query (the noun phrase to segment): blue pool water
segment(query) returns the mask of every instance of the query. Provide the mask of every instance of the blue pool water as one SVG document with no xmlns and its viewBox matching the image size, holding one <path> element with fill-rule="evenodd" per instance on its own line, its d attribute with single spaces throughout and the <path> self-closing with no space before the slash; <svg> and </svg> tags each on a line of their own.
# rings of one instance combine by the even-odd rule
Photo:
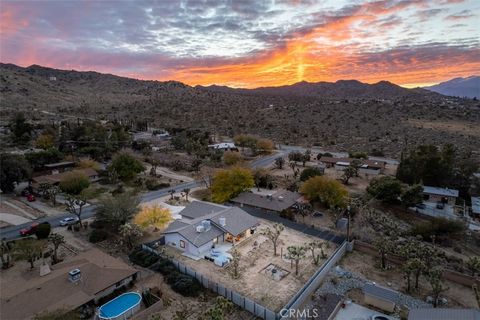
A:
<svg viewBox="0 0 480 320">
<path fill-rule="evenodd" d="M 128 292 L 130 293 L 125 293 L 108 302 L 100 307 L 99 310 L 100 317 L 108 319 L 110 318 L 114 318 L 119 316 L 138 305 L 141 301 L 141 295 L 135 292 Z"/>
</svg>

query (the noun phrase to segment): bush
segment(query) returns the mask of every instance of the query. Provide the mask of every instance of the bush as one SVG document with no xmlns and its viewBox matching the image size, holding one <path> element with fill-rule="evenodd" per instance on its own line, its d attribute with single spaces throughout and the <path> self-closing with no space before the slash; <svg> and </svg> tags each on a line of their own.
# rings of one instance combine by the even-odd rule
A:
<svg viewBox="0 0 480 320">
<path fill-rule="evenodd" d="M 64 179 L 60 183 L 60 189 L 64 192 L 74 195 L 78 195 L 80 193 L 85 189 L 89 187 L 90 183 L 89 178 L 84 174 L 77 171 L 73 171 L 66 174 Z"/>
<path fill-rule="evenodd" d="M 398 202 L 402 192 L 402 185 L 400 181 L 392 177 L 388 176 L 384 176 L 382 177 L 378 177 L 373 179 L 370 183 L 366 190 L 371 196 L 379 200 L 391 203 Z"/>
<path fill-rule="evenodd" d="M 190 276 L 182 274 L 178 274 L 178 276 L 173 284 L 171 284 L 171 288 L 176 292 L 182 294 L 183 296 L 187 296 L 194 297 L 198 296 L 202 289 L 202 288 L 198 280 Z"/>
<path fill-rule="evenodd" d="M 302 182 L 307 180 L 312 177 L 322 175 L 322 172 L 317 168 L 305 168 L 300 175 L 300 179 Z"/>
<path fill-rule="evenodd" d="M 102 229 L 93 229 L 89 236 L 89 241 L 93 243 L 95 243 L 103 241 L 107 239 L 109 235 L 108 232 Z"/>
<path fill-rule="evenodd" d="M 457 235 L 465 231 L 466 226 L 462 221 L 452 220 L 445 218 L 436 218 L 430 222 L 419 224 L 412 227 L 411 231 L 412 235 L 417 236 L 417 235 L 421 236 L 424 241 L 431 241 L 431 237 L 434 235 L 439 239 L 443 238 Z"/>
<path fill-rule="evenodd" d="M 152 265 L 158 261 L 160 257 L 158 257 L 152 253 L 147 252 L 141 249 L 140 249 L 133 251 L 129 256 L 130 261 L 131 261 L 136 264 L 143 267 L 148 267 Z"/>
<path fill-rule="evenodd" d="M 165 188 L 170 187 L 170 184 L 168 183 L 159 183 L 154 179 L 148 179 L 147 181 L 146 179 L 145 185 L 148 190 L 153 191 Z"/>
<path fill-rule="evenodd" d="M 35 230 L 35 234 L 38 239 L 46 239 L 50 235 L 51 229 L 51 225 L 47 223 L 41 223 L 43 224 L 39 224 Z"/>
<path fill-rule="evenodd" d="M 138 160 L 132 155 L 128 153 L 123 152 L 115 155 L 111 163 L 108 168 L 108 171 L 115 170 L 119 177 L 124 181 L 129 180 L 135 177 L 139 173 L 145 170 L 145 168 L 142 163 Z"/>
</svg>

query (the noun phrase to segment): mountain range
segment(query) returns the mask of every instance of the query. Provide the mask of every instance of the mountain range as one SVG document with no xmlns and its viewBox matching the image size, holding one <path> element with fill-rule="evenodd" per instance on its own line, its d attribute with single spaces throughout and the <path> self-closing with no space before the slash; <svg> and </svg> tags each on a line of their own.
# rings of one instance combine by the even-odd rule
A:
<svg viewBox="0 0 480 320">
<path fill-rule="evenodd" d="M 238 89 L 220 86 L 194 87 L 175 81 L 146 81 L 95 72 L 84 72 L 53 69 L 35 65 L 25 68 L 10 64 L 0 64 L 0 123 L 4 125 L 16 111 L 23 111 L 32 119 L 47 122 L 78 118 L 138 121 L 147 121 L 154 127 L 195 129 L 230 137 L 240 133 L 249 133 L 273 139 L 277 142 L 320 146 L 341 151 L 381 151 L 387 154 L 398 155 L 407 140 L 410 144 L 425 143 L 440 145 L 449 141 L 460 147 L 480 149 L 480 104 L 472 99 L 448 98 L 440 94 L 423 89 L 407 89 L 385 81 L 374 84 L 367 84 L 352 80 L 342 80 L 334 83 L 322 82 L 314 83 L 302 82 L 287 86 L 250 89 Z"/>
<path fill-rule="evenodd" d="M 472 76 L 464 78 L 461 77 L 452 79 L 448 81 L 442 82 L 436 85 L 423 88 L 425 89 L 442 94 L 443 95 L 461 97 L 476 98 L 480 98 L 480 76 Z"/>
</svg>

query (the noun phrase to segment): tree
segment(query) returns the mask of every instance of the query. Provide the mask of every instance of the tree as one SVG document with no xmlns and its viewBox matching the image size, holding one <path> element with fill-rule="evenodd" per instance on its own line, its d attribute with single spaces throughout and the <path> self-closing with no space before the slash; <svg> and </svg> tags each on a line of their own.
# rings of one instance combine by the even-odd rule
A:
<svg viewBox="0 0 480 320">
<path fill-rule="evenodd" d="M 230 166 L 232 165 L 236 165 L 242 162 L 243 159 L 239 152 L 229 151 L 225 151 L 223 155 L 223 160 L 225 164 Z"/>
<path fill-rule="evenodd" d="M 232 272 L 232 276 L 234 279 L 238 279 L 240 276 L 240 263 L 242 255 L 241 254 L 235 247 L 231 253 L 232 255 L 231 268 Z"/>
<path fill-rule="evenodd" d="M 246 191 L 254 186 L 254 181 L 253 176 L 251 170 L 247 168 L 238 167 L 234 167 L 226 170 L 221 170 L 216 173 L 213 179 L 213 183 L 211 187 L 212 193 L 212 198 L 214 202 L 221 203 L 228 201 L 242 192 Z"/>
<path fill-rule="evenodd" d="M 403 270 L 404 277 L 407 283 L 407 287 L 406 292 L 409 293 L 410 293 L 411 289 L 411 276 L 415 269 L 414 268 L 412 265 L 412 264 L 411 260 L 408 260 L 402 267 L 402 272 Z"/>
<path fill-rule="evenodd" d="M 12 256 L 14 252 L 15 248 L 14 243 L 13 241 L 7 241 L 4 237 L 1 241 L 0 246 L 0 257 L 2 265 L 2 269 L 7 269 L 11 266 Z"/>
<path fill-rule="evenodd" d="M 356 169 L 352 166 L 349 166 L 343 170 L 342 181 L 345 185 L 348 185 L 349 183 L 350 178 L 354 177 L 358 174 L 358 170 Z"/>
<path fill-rule="evenodd" d="M 158 229 L 162 230 L 172 219 L 171 213 L 169 209 L 160 207 L 156 205 L 151 206 L 144 206 L 140 211 L 134 218 L 133 222 L 143 228 L 146 228 L 152 226 Z"/>
<path fill-rule="evenodd" d="M 37 190 L 41 195 L 44 199 L 48 198 L 49 194 L 49 190 L 52 186 L 52 184 L 45 182 L 41 183 L 40 183 Z"/>
<path fill-rule="evenodd" d="M 280 170 L 283 169 L 284 163 L 285 165 L 285 159 L 282 157 L 277 157 L 274 162 L 275 163 L 275 167 Z"/>
<path fill-rule="evenodd" d="M 43 251 L 44 243 L 41 241 L 30 238 L 26 238 L 16 242 L 15 246 L 15 250 L 17 258 L 24 260 L 30 263 L 30 268 L 33 269 L 34 267 L 34 262 L 41 257 Z"/>
<path fill-rule="evenodd" d="M 88 177 L 83 173 L 79 171 L 72 171 L 67 173 L 66 173 L 64 177 L 60 183 L 60 189 L 65 192 L 71 195 L 77 195 L 81 193 L 85 189 L 89 187 L 90 181 Z"/>
<path fill-rule="evenodd" d="M 215 301 L 215 305 L 207 310 L 200 318 L 200 320 L 223 320 L 227 319 L 226 316 L 229 312 L 230 313 L 234 306 L 233 303 L 228 300 L 222 296 L 218 296 Z"/>
<path fill-rule="evenodd" d="M 121 195 L 106 197 L 100 200 L 97 209 L 95 218 L 100 224 L 107 225 L 113 230 L 117 231 L 120 226 L 126 224 L 132 217 L 138 213 L 139 209 L 139 198 L 135 195 L 131 193 L 125 193 Z"/>
<path fill-rule="evenodd" d="M 366 190 L 373 197 L 380 200 L 390 203 L 399 201 L 399 199 L 402 193 L 402 185 L 400 181 L 392 177 L 388 176 L 384 176 L 382 177 L 378 177 L 373 179 L 370 183 Z"/>
<path fill-rule="evenodd" d="M 32 124 L 28 123 L 23 113 L 19 112 L 18 111 L 10 122 L 9 126 L 12 134 L 12 139 L 15 143 L 20 144 L 25 144 L 29 142 L 31 138 L 31 133 L 33 129 Z"/>
<path fill-rule="evenodd" d="M 305 181 L 312 177 L 316 176 L 320 176 L 323 175 L 322 171 L 318 168 L 314 167 L 310 167 L 303 170 L 300 175 L 300 181 L 304 182 Z"/>
<path fill-rule="evenodd" d="M 302 162 L 304 159 L 304 154 L 300 153 L 302 152 L 294 151 L 293 151 L 288 154 L 288 158 L 290 162 Z"/>
<path fill-rule="evenodd" d="M 324 251 L 324 248 L 326 244 L 327 243 L 316 240 L 311 242 L 306 245 L 306 249 L 310 251 L 312 255 L 312 261 L 315 265 L 319 265 L 320 259 L 325 258 L 326 258 L 326 255 Z M 320 254 L 316 254 L 315 250 L 320 248 Z"/>
<path fill-rule="evenodd" d="M 47 239 L 50 234 L 51 230 L 51 225 L 48 223 L 42 223 L 38 225 L 35 230 L 35 234 L 37 238 L 38 239 Z"/>
<path fill-rule="evenodd" d="M 87 203 L 85 198 L 81 196 L 76 198 L 68 195 L 66 199 L 67 201 L 66 206 L 68 207 L 66 208 L 69 213 L 73 214 L 78 218 L 78 222 L 81 228 L 83 227 L 82 220 L 81 221 L 82 214 L 82 210 L 83 208 Z"/>
<path fill-rule="evenodd" d="M 254 168 L 253 173 L 254 183 L 258 190 L 260 190 L 260 188 L 268 188 L 271 180 L 271 176 L 269 174 L 268 170 L 264 168 Z"/>
<path fill-rule="evenodd" d="M 296 162 L 292 161 L 289 164 L 289 166 L 292 170 L 294 179 L 296 180 L 299 173 L 300 168 L 299 170 L 297 167 Z"/>
<path fill-rule="evenodd" d="M 274 148 L 274 144 L 272 140 L 269 139 L 265 139 L 261 138 L 263 139 L 258 139 L 256 143 L 256 148 L 261 151 L 259 152 L 266 153 L 271 153 Z"/>
<path fill-rule="evenodd" d="M 188 197 L 190 193 L 191 189 L 190 191 L 190 188 L 185 188 L 182 190 L 185 195 L 185 199 L 188 203 Z"/>
<path fill-rule="evenodd" d="M 60 246 L 61 245 L 65 243 L 65 241 L 64 236 L 57 233 L 53 233 L 48 237 L 48 241 L 53 245 L 53 253 L 52 260 L 53 258 L 53 263 L 55 263 L 59 262 L 57 252 L 58 254 L 58 249 Z"/>
<path fill-rule="evenodd" d="M 443 280 L 443 269 L 440 267 L 434 267 L 428 271 L 428 281 L 432 289 L 433 306 L 435 309 L 438 305 L 439 299 L 441 294 L 449 289 L 448 287 L 444 287 L 442 282 Z"/>
<path fill-rule="evenodd" d="M 304 258 L 306 254 L 306 251 L 305 247 L 301 246 L 289 246 L 288 248 L 287 246 L 287 251 L 286 258 L 295 262 L 295 275 L 298 275 L 298 268 L 300 260 Z"/>
<path fill-rule="evenodd" d="M 145 169 L 144 165 L 131 154 L 124 152 L 122 152 L 115 155 L 111 163 L 108 167 L 108 171 L 115 170 L 119 178 L 123 180 L 129 180 L 135 177 L 139 173 L 144 171 Z"/>
<path fill-rule="evenodd" d="M 332 208 L 336 207 L 340 207 L 342 208 L 346 207 L 347 202 L 348 198 L 348 191 L 338 181 L 328 178 L 324 176 L 316 176 L 311 178 L 304 182 L 300 189 L 300 192 L 305 195 L 306 198 L 311 201 L 319 201 Z"/>
<path fill-rule="evenodd" d="M 122 243 L 127 245 L 127 246 L 130 250 L 134 248 L 134 246 L 139 239 L 143 236 L 143 232 L 138 225 L 130 223 L 126 223 L 126 224 L 120 226 L 119 229 L 119 233 L 122 238 Z"/>
<path fill-rule="evenodd" d="M 51 148 L 37 152 L 32 152 L 25 155 L 26 160 L 27 160 L 32 168 L 40 170 L 43 169 L 44 165 L 57 162 L 64 158 L 64 154 L 55 148 Z"/>
<path fill-rule="evenodd" d="M 84 169 L 89 168 L 99 171 L 101 168 L 100 169 L 100 165 L 97 161 L 90 159 L 84 159 L 80 161 L 79 160 L 78 167 L 79 167 Z"/>
<path fill-rule="evenodd" d="M 10 154 L 0 154 L 0 189 L 6 193 L 14 191 L 15 187 L 15 184 L 23 181 L 30 178 L 31 174 L 31 169 L 28 163 L 23 156 Z"/>
<path fill-rule="evenodd" d="M 45 149 L 53 148 L 55 144 L 55 141 L 53 136 L 47 133 L 43 133 L 45 134 L 42 134 L 36 139 L 35 144 L 36 147 L 42 149 L 47 150 Z"/>
<path fill-rule="evenodd" d="M 386 269 L 386 257 L 388 253 L 392 252 L 395 246 L 394 243 L 393 239 L 389 237 L 379 237 L 375 242 L 375 247 L 376 247 L 379 254 L 380 254 L 381 266 L 382 269 Z"/>
<path fill-rule="evenodd" d="M 411 206 L 418 205 L 416 204 L 422 203 L 423 199 L 423 187 L 420 185 L 412 185 L 414 186 L 409 186 L 405 188 L 402 192 L 401 199 L 402 204 L 407 208 Z"/>
<path fill-rule="evenodd" d="M 472 277 L 473 277 L 477 274 L 480 274 L 480 258 L 477 256 L 473 256 L 475 257 L 471 257 L 466 261 L 465 265 L 466 267 L 470 272 Z"/>
<path fill-rule="evenodd" d="M 262 230 L 261 234 L 267 237 L 273 243 L 274 255 L 275 257 L 277 254 L 277 246 L 279 238 L 281 234 L 285 227 L 281 224 L 275 223 L 272 228 L 268 227 L 266 229 Z"/>
</svg>

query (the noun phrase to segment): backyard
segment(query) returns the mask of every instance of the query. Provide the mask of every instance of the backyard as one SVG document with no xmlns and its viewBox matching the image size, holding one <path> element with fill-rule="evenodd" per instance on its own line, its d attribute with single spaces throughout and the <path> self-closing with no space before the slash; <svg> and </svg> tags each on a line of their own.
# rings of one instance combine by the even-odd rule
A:
<svg viewBox="0 0 480 320">
<path fill-rule="evenodd" d="M 300 246 L 319 239 L 288 228 L 284 229 L 278 240 L 277 257 L 273 253 L 273 243 L 265 236 L 260 233 L 264 230 L 274 225 L 270 222 L 261 219 L 261 224 L 256 233 L 244 241 L 234 246 L 241 253 L 240 266 L 240 278 L 234 279 L 231 274 L 231 266 L 221 268 L 204 259 L 196 261 L 182 255 L 180 251 L 170 247 L 165 248 L 167 253 L 194 270 L 215 281 L 227 287 L 236 291 L 274 311 L 280 310 L 306 282 L 326 259 L 321 259 L 319 265 L 314 265 L 310 251 L 306 251 L 306 255 L 299 263 L 299 273 L 295 276 L 295 265 L 281 256 L 282 251 L 285 256 L 288 246 Z M 329 243 L 328 247 L 324 245 L 324 251 L 329 257 L 335 249 L 336 245 Z M 273 264 L 278 273 L 282 274 L 283 278 L 276 277 L 271 272 Z M 320 254 L 320 249 L 316 249 L 316 254 Z"/>
</svg>

